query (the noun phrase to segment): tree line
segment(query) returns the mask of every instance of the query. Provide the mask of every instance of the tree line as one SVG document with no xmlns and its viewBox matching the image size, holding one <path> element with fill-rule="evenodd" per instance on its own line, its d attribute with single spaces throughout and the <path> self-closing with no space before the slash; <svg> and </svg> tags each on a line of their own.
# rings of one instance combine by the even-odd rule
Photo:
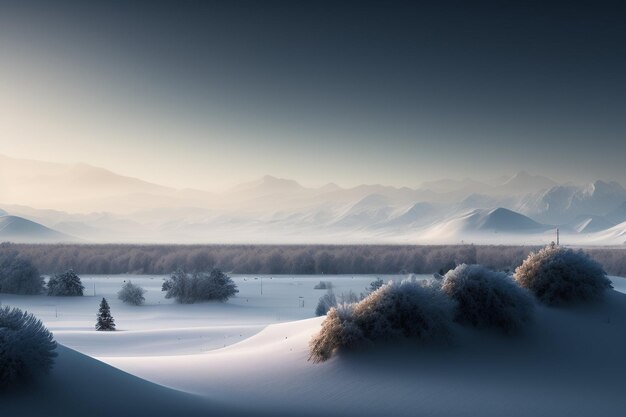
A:
<svg viewBox="0 0 626 417">
<path fill-rule="evenodd" d="M 41 273 L 52 274 L 70 269 L 83 274 L 111 274 L 126 273 L 149 274 L 168 274 L 178 269 L 189 271 L 206 271 L 215 268 L 231 273 L 256 274 L 369 274 L 422 273 L 446 272 L 462 263 L 473 264 L 478 263 L 496 270 L 514 270 L 530 253 L 541 248 L 532 246 L 466 245 L 419 246 L 409 245 L 132 245 L 112 244 L 98 245 L 62 244 L 5 244 L 0 244 L 0 250 L 15 250 L 23 257 L 31 260 Z M 586 250 L 592 258 L 600 262 L 609 274 L 626 276 L 626 250 L 618 248 L 595 248 Z"/>
</svg>

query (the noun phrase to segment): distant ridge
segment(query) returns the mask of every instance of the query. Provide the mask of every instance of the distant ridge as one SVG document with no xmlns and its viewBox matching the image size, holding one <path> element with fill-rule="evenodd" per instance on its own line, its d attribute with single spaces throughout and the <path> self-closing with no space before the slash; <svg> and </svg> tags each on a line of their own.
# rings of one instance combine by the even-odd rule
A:
<svg viewBox="0 0 626 417">
<path fill-rule="evenodd" d="M 460 224 L 464 230 L 481 231 L 516 232 L 544 230 L 551 228 L 551 226 L 544 225 L 537 222 L 526 216 L 508 209 L 502 208 L 496 208 L 494 209 L 477 209 L 461 217 Z"/>
<path fill-rule="evenodd" d="M 76 242 L 79 240 L 73 237 L 49 228 L 35 222 L 20 217 L 5 214 L 0 217 L 0 241 L 8 241 L 18 243 L 53 243 Z"/>
</svg>

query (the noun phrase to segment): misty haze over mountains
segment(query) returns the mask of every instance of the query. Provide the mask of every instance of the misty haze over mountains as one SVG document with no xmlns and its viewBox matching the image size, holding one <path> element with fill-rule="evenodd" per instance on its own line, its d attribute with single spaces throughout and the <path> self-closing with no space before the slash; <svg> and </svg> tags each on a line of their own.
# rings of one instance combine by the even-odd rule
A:
<svg viewBox="0 0 626 417">
<path fill-rule="evenodd" d="M 560 184 L 546 177 L 523 172 L 489 181 L 443 179 L 424 183 L 417 188 L 368 185 L 344 188 L 332 183 L 316 188 L 305 187 L 293 180 L 269 176 L 217 193 L 191 189 L 177 189 L 147 182 L 84 164 L 69 165 L 0 157 L 0 241 L 31 242 L 113 242 L 238 243 L 453 243 L 512 243 L 543 244 L 555 240 L 555 228 L 559 226 L 564 241 L 574 244 L 619 245 L 626 243 L 626 189 L 617 182 L 596 180 L 585 184 Z"/>
</svg>

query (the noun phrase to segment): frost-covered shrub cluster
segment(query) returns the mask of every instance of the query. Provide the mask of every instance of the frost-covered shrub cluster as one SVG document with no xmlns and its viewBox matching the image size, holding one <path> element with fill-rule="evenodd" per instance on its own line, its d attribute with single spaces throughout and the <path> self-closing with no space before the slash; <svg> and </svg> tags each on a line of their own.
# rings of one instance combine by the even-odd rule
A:
<svg viewBox="0 0 626 417">
<path fill-rule="evenodd" d="M 445 340 L 449 338 L 454 314 L 454 302 L 439 290 L 439 287 L 428 282 L 412 282 L 396 283 L 390 282 L 357 303 L 351 304 L 341 304 L 335 308 L 331 308 L 319 334 L 310 341 L 310 359 L 317 362 L 328 360 L 334 351 L 341 348 L 353 348 L 366 344 L 400 338 L 414 338 L 422 341 Z"/>
<path fill-rule="evenodd" d="M 193 303 L 199 301 L 207 301 L 212 300 L 225 301 L 239 292 L 236 285 L 229 276 L 217 269 L 213 269 L 210 273 L 202 272 L 197 272 L 190 274 L 180 270 L 173 273 L 163 284 L 162 291 L 166 291 L 165 298 L 174 298 L 180 303 Z"/>
<path fill-rule="evenodd" d="M 321 281 L 313 287 L 315 288 L 313 289 L 327 289 L 327 290 L 332 288 L 332 282 L 328 281 Z"/>
<path fill-rule="evenodd" d="M 16 308 L 0 307 L 0 389 L 31 379 L 39 374 L 48 372 L 53 367 L 56 345 L 51 334 L 35 316 Z"/>
<path fill-rule="evenodd" d="M 0 293 L 19 294 L 40 294 L 44 288 L 44 281 L 39 272 L 30 260 L 19 256 L 17 252 L 7 247 L 3 246 L 0 250 Z"/>
<path fill-rule="evenodd" d="M 480 265 L 470 265 L 462 264 L 445 275 L 442 285 L 442 291 L 457 302 L 456 319 L 459 323 L 466 324 L 480 328 L 495 328 L 506 333 L 512 333 L 518 331 L 531 321 L 534 307 L 533 301 L 529 293 L 520 287 L 505 273 L 492 271 Z"/>
<path fill-rule="evenodd" d="M 316 316 L 321 316 L 326 315 L 331 308 L 337 306 L 337 302 L 336 297 L 332 289 L 329 289 L 326 294 L 320 297 L 318 304 L 315 311 Z"/>
<path fill-rule="evenodd" d="M 527 259 L 515 271 L 514 278 L 521 286 L 530 290 L 542 302 L 549 305 L 564 305 L 582 301 L 587 301 L 601 298 L 606 290 L 612 288 L 611 283 L 601 265 L 581 250 L 577 251 L 555 245 L 551 245 L 535 253 L 531 253 Z"/>
<path fill-rule="evenodd" d="M 138 306 L 143 304 L 145 300 L 144 293 L 145 295 L 146 290 L 139 286 L 134 284 L 130 281 L 126 282 L 118 292 L 118 298 L 125 303 Z"/>
<path fill-rule="evenodd" d="M 48 295 L 53 296 L 83 296 L 84 287 L 78 275 L 71 269 L 63 273 L 52 276 L 48 282 Z"/>
</svg>

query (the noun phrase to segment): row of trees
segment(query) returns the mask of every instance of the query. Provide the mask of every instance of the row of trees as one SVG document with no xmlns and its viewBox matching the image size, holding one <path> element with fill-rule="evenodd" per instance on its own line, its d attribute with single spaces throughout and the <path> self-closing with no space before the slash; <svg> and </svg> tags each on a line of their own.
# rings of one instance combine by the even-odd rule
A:
<svg viewBox="0 0 626 417">
<path fill-rule="evenodd" d="M 27 295 L 41 294 L 45 292 L 50 296 L 83 296 L 84 287 L 79 276 L 71 269 L 63 273 L 53 275 L 46 284 L 39 271 L 30 260 L 22 255 L 10 245 L 3 245 L 0 249 L 0 293 L 7 293 Z M 166 292 L 165 298 L 174 298 L 181 303 L 192 303 L 198 301 L 214 300 L 225 301 L 237 293 L 237 287 L 230 277 L 218 269 L 213 269 L 209 272 L 200 272 L 188 273 L 179 268 L 164 282 L 162 290 Z M 122 286 L 118 293 L 118 298 L 127 304 L 140 305 L 144 303 L 145 290 L 129 281 Z"/>
<path fill-rule="evenodd" d="M 138 273 L 145 274 L 166 274 L 179 269 L 190 271 L 208 271 L 214 268 L 235 273 L 299 274 L 336 274 L 365 273 L 380 274 L 444 272 L 461 263 L 481 263 L 497 269 L 513 269 L 518 266 L 531 250 L 539 248 L 512 246 L 481 246 L 467 245 L 445 246 L 373 245 L 120 245 L 116 244 L 100 245 L 58 244 L 54 245 L 32 244 L 2 244 L 0 248 L 16 250 L 21 256 L 32 260 L 40 271 L 48 274 L 72 268 L 79 273 L 94 274 Z"/>
<path fill-rule="evenodd" d="M 538 251 L 541 247 L 519 246 L 494 246 L 457 245 L 437 246 L 390 245 L 118 245 L 89 245 L 67 244 L 48 245 L 24 244 L 1 244 L 0 252 L 8 248 L 33 261 L 36 268 L 43 273 L 48 274 L 72 268 L 79 273 L 94 274 L 138 273 L 143 274 L 166 274 L 179 269 L 190 271 L 209 271 L 214 268 L 233 273 L 304 274 L 380 274 L 445 272 L 461 264 L 481 264 L 496 270 L 513 270 L 521 264 L 531 251 Z M 601 263 L 609 274 L 626 276 L 626 259 L 624 249 L 616 248 L 586 249 L 593 258 Z"/>
</svg>

